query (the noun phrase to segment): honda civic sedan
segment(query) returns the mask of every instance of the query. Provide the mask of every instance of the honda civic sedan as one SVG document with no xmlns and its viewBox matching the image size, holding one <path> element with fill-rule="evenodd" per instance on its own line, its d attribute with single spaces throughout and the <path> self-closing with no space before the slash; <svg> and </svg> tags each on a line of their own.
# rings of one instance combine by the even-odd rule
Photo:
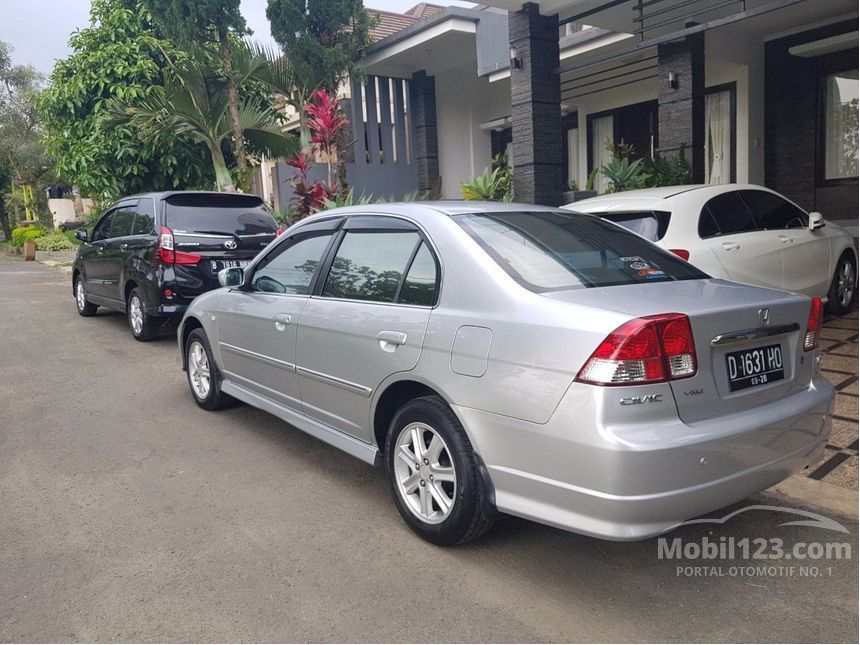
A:
<svg viewBox="0 0 860 645">
<path fill-rule="evenodd" d="M 857 296 L 857 258 L 852 237 L 846 230 L 815 212 L 809 213 L 776 192 L 757 185 L 726 184 L 660 187 L 609 194 L 569 204 L 566 209 L 599 215 L 636 232 L 663 248 L 671 251 L 713 276 L 755 285 L 789 290 L 824 299 L 829 312 L 842 315 L 852 308 Z"/>
<path fill-rule="evenodd" d="M 190 391 L 197 405 L 212 411 L 238 400 L 274 414 L 299 429 L 387 472 L 398 513 L 419 536 L 443 546 L 479 537 L 503 513 L 602 538 L 633 541 L 665 532 L 687 519 L 733 503 L 777 483 L 817 459 L 827 441 L 834 390 L 817 371 L 821 300 L 716 279 L 624 228 L 593 216 L 527 205 L 435 202 L 339 208 L 296 223 L 244 268 L 226 268 L 219 276 L 225 287 L 198 297 L 188 308 L 177 334 Z"/>
</svg>

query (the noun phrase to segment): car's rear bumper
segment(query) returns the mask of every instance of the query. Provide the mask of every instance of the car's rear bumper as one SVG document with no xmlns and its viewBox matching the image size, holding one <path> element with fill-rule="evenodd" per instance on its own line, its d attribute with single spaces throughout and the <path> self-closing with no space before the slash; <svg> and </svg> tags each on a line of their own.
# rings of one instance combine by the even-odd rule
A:
<svg viewBox="0 0 860 645">
<path fill-rule="evenodd" d="M 547 424 L 535 424 L 459 406 L 453 406 L 489 472 L 497 510 L 571 531 L 612 540 L 638 540 L 660 534 L 687 520 L 723 507 L 768 488 L 818 459 L 829 433 L 834 388 L 818 375 L 807 390 L 769 405 L 690 425 L 676 419 L 672 424 L 662 423 L 658 429 L 632 434 L 605 426 L 592 429 L 598 417 L 589 424 L 581 402 L 569 406 L 563 401 Z"/>
</svg>

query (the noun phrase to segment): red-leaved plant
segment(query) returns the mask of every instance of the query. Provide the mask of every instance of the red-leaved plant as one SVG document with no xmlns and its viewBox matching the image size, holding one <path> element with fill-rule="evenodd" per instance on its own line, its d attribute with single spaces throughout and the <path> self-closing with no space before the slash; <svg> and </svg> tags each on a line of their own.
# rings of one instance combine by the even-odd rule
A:
<svg viewBox="0 0 860 645">
<path fill-rule="evenodd" d="M 318 89 L 313 91 L 311 98 L 304 106 L 304 110 L 308 116 L 306 123 L 311 132 L 311 149 L 303 151 L 287 162 L 297 170 L 291 182 L 294 194 L 290 207 L 298 220 L 323 207 L 325 201 L 346 190 L 346 186 L 335 182 L 333 174 L 334 165 L 339 163 L 338 149 L 343 131 L 347 128 L 350 122 L 342 113 L 337 98 L 329 95 L 325 89 Z M 309 181 L 307 176 L 310 160 L 318 152 L 324 154 L 327 167 L 327 183 L 323 184 L 320 180 Z"/>
</svg>

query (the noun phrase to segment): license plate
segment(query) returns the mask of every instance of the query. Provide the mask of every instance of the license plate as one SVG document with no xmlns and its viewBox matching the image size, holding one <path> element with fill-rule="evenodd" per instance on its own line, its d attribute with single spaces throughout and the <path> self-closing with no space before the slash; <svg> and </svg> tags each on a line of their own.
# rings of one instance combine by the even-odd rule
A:
<svg viewBox="0 0 860 645">
<path fill-rule="evenodd" d="M 224 269 L 231 268 L 245 268 L 249 264 L 249 260 L 210 260 L 212 272 L 217 272 Z"/>
<path fill-rule="evenodd" d="M 755 349 L 733 352 L 726 355 L 726 363 L 729 380 L 729 387 L 732 392 L 770 383 L 784 379 L 783 359 L 780 345 L 776 344 Z"/>
</svg>

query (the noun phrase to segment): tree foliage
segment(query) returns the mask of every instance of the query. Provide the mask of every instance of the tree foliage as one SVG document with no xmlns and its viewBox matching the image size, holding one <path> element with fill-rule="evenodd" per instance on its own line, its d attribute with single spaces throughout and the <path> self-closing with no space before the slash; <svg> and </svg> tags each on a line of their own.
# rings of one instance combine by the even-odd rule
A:
<svg viewBox="0 0 860 645">
<path fill-rule="evenodd" d="M 270 21 L 273 38 L 279 43 L 294 69 L 297 77 L 306 79 L 311 90 L 318 86 L 336 94 L 340 82 L 348 75 L 361 72 L 358 63 L 363 57 L 370 40 L 369 31 L 374 23 L 365 10 L 362 0 L 268 0 L 266 14 Z"/>
<path fill-rule="evenodd" d="M 244 135 L 239 112 L 239 95 L 233 65 L 233 52 L 235 45 L 230 41 L 249 32 L 240 11 L 240 0 L 143 0 L 155 19 L 166 33 L 177 40 L 185 49 L 204 48 L 212 44 L 218 53 L 227 85 L 228 110 L 230 118 L 237 163 L 244 184 L 246 180 L 247 166 Z"/>
<path fill-rule="evenodd" d="M 9 189 L 13 180 L 29 183 L 36 183 L 52 173 L 53 163 L 42 145 L 42 127 L 35 104 L 35 100 L 43 81 L 42 75 L 31 66 L 17 65 L 12 64 L 12 48 L 0 40 L 0 220 L 6 237 L 10 237 L 10 223 L 6 211 L 4 195 Z"/>
<path fill-rule="evenodd" d="M 233 131 L 229 110 L 227 79 L 209 66 L 206 57 L 201 57 L 164 69 L 163 85 L 148 95 L 129 102 L 115 102 L 112 113 L 119 122 L 129 123 L 137 129 L 148 143 L 161 146 L 177 138 L 186 138 L 205 145 L 209 151 L 219 190 L 236 191 L 222 149 L 227 146 Z M 282 131 L 275 111 L 252 92 L 238 104 L 239 121 L 250 148 L 274 157 L 294 155 L 298 149 L 298 140 Z"/>
<path fill-rule="evenodd" d="M 206 148 L 187 136 L 179 136 L 169 141 L 154 142 L 143 137 L 139 130 L 128 123 L 116 125 L 111 120 L 109 106 L 111 100 L 132 101 L 155 95 L 163 84 L 162 69 L 172 62 L 182 61 L 185 55 L 159 31 L 145 8 L 133 0 L 92 0 L 90 27 L 76 31 L 69 40 L 73 52 L 67 59 L 58 61 L 50 77 L 50 85 L 41 95 L 38 104 L 45 126 L 48 148 L 57 158 L 57 172 L 60 177 L 79 186 L 83 194 L 112 199 L 127 194 L 150 190 L 212 188 L 214 179 Z"/>
</svg>

